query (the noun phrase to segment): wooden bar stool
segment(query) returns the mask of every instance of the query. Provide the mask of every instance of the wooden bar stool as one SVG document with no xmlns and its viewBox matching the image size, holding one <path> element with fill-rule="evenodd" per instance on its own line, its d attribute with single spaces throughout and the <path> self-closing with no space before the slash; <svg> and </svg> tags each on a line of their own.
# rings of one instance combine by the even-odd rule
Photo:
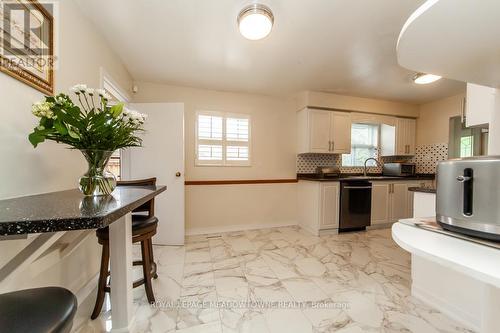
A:
<svg viewBox="0 0 500 333">
<path fill-rule="evenodd" d="M 133 266 L 142 266 L 143 278 L 133 282 L 133 288 L 143 285 L 145 286 L 146 295 L 149 303 L 155 302 L 152 286 L 152 279 L 158 278 L 157 271 L 157 266 L 154 261 L 152 241 L 152 237 L 156 234 L 158 222 L 158 220 L 154 215 L 154 198 L 136 209 L 132 213 L 132 243 L 140 243 L 142 260 L 133 261 Z M 96 319 L 100 314 L 104 301 L 106 292 L 110 292 L 111 288 L 110 283 L 108 283 L 109 269 L 109 227 L 96 230 L 98 241 L 103 247 L 102 251 L 100 272 L 98 284 L 98 291 L 95 306 L 90 319 Z M 126 181 L 119 181 L 117 186 L 131 186 L 131 187 L 156 185 L 156 178 L 151 178 L 147 179 Z"/>
</svg>

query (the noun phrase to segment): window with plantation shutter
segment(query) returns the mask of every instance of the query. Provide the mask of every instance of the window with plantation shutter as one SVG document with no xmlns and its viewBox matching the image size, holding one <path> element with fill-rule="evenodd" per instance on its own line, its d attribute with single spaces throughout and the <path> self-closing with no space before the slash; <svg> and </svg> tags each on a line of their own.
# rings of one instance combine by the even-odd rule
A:
<svg viewBox="0 0 500 333">
<path fill-rule="evenodd" d="M 242 166 L 246 166 L 250 165 L 250 115 L 232 114 L 209 111 L 197 112 L 196 125 L 196 165 Z"/>
</svg>

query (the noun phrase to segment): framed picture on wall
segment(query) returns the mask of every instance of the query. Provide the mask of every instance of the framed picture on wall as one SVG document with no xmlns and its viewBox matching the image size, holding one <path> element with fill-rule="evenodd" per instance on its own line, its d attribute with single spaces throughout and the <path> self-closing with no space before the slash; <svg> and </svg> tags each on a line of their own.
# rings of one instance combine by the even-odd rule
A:
<svg viewBox="0 0 500 333">
<path fill-rule="evenodd" d="M 41 3 L 35 0 L 1 0 L 0 5 L 0 71 L 15 78 L 48 95 L 53 95 L 54 87 L 54 66 L 55 62 L 54 51 L 54 19 L 53 15 L 55 3 L 51 2 Z"/>
</svg>

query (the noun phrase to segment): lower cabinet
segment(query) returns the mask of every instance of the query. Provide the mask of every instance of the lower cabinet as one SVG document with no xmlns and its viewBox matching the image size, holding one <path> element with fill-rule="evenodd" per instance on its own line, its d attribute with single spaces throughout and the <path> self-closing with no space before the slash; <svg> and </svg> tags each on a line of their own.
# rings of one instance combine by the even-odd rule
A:
<svg viewBox="0 0 500 333">
<path fill-rule="evenodd" d="M 339 214 L 340 192 L 340 186 L 339 182 L 326 182 L 304 181 L 299 181 L 298 186 L 298 211 L 299 225 L 315 235 L 319 235 L 320 231 L 327 230 L 337 231 L 339 227 Z"/>
<path fill-rule="evenodd" d="M 422 186 L 432 181 L 424 181 L 420 182 L 416 181 L 395 181 L 391 182 L 375 181 L 372 184 L 372 200 L 371 225 L 382 225 L 396 222 L 401 219 L 410 218 L 413 216 L 413 201 L 414 193 L 409 191 L 408 188 Z"/>
<path fill-rule="evenodd" d="M 390 217 L 390 184 L 386 183 L 378 182 L 372 182 L 372 194 L 371 217 L 371 225 L 384 224 L 389 223 Z"/>
<path fill-rule="evenodd" d="M 325 182 L 300 180 L 298 183 L 298 221 L 300 226 L 315 235 L 319 235 L 321 231 L 338 231 L 339 225 L 340 199 L 340 182 Z M 412 181 L 398 180 L 396 181 L 372 181 L 372 192 L 371 225 L 376 226 L 389 225 L 401 219 L 410 218 L 413 216 L 413 200 L 414 192 L 407 191 L 409 187 L 416 187 L 425 185 L 432 181 Z"/>
</svg>

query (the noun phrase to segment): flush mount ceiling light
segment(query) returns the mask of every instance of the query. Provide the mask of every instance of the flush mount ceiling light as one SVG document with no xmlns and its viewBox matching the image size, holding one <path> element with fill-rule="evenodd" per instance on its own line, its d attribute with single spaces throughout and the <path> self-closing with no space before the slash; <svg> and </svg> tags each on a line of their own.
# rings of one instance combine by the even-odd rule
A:
<svg viewBox="0 0 500 333">
<path fill-rule="evenodd" d="M 416 84 L 429 84 L 434 82 L 442 78 L 441 76 L 430 74 L 422 73 L 418 73 L 414 75 L 413 80 Z"/>
<path fill-rule="evenodd" d="M 250 40 L 258 40 L 264 38 L 269 35 L 272 29 L 274 21 L 274 17 L 271 9 L 264 5 L 260 4 L 252 4 L 242 9 L 239 14 L 237 20 L 240 32 L 244 37 Z"/>
</svg>

